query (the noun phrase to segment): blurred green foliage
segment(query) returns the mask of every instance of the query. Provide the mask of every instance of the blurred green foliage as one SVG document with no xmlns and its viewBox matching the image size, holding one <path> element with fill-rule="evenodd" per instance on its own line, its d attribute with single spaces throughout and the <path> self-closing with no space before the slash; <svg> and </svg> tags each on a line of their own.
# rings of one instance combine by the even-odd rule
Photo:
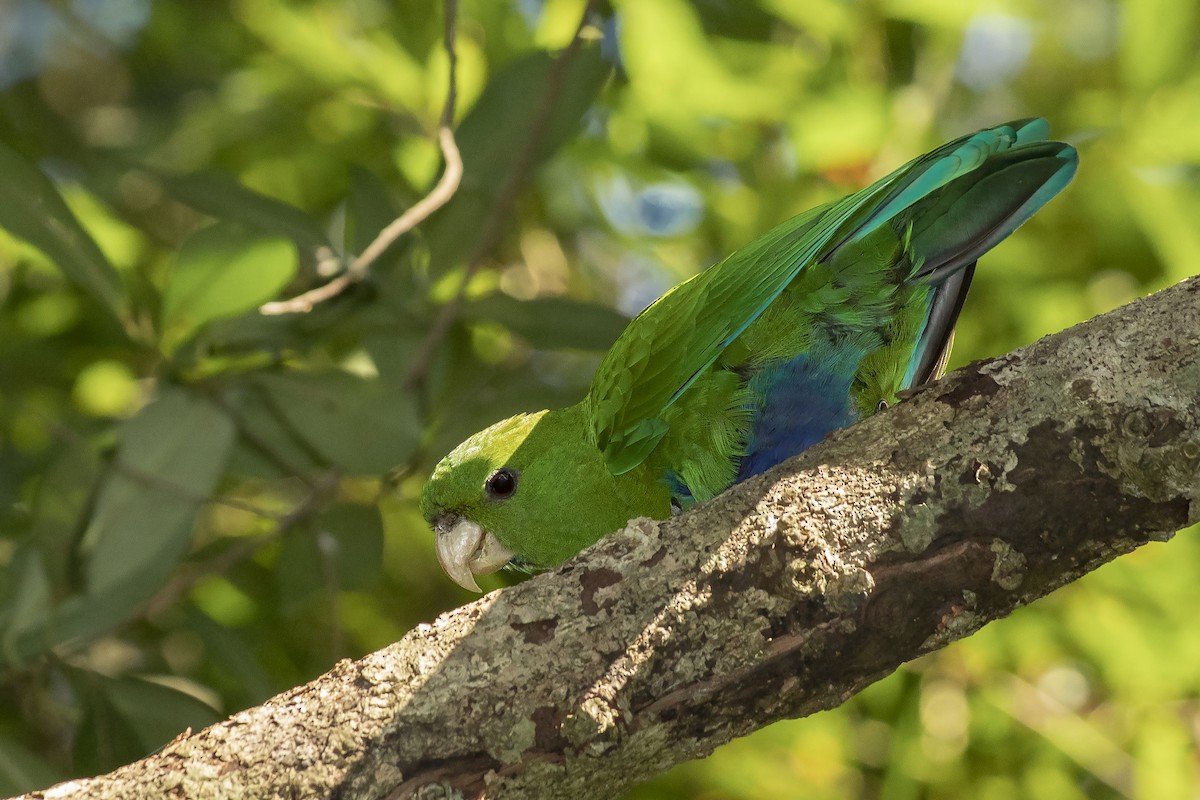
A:
<svg viewBox="0 0 1200 800">
<path fill-rule="evenodd" d="M 1200 4 L 1194 0 L 959 0 L 627 0 L 600 8 L 549 112 L 511 215 L 502 192 L 530 138 L 558 51 L 573 37 L 582 0 L 463 0 L 458 29 L 458 135 L 467 173 L 453 202 L 391 248 L 366 281 L 306 314 L 262 316 L 256 306 L 318 285 L 431 186 L 441 168 L 433 133 L 448 86 L 440 4 L 423 0 L 235 0 L 223 4 L 7 0 L 0 12 L 0 320 L 0 792 L 11 793 L 110 768 L 158 748 L 186 726 L 200 727 L 384 644 L 469 597 L 441 575 L 413 499 L 431 463 L 461 438 L 505 414 L 576 401 L 602 353 L 630 315 L 667 288 L 790 215 L 844 193 L 952 136 L 1009 118 L 1042 114 L 1083 153 L 1076 184 L 982 262 L 959 331 L 955 362 L 1001 353 L 1200 271 Z M 1194 534 L 1145 548 L 962 642 L 906 667 L 834 711 L 768 728 L 633 791 L 633 798 L 1195 798 L 1200 717 L 1200 544 Z M 479 254 L 460 315 L 425 361 L 428 330 Z"/>
</svg>

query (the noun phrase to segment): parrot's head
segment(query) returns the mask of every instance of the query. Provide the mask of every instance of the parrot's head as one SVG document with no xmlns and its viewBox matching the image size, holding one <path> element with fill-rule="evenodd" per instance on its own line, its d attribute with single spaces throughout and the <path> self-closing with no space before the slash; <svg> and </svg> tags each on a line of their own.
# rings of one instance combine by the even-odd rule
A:
<svg viewBox="0 0 1200 800">
<path fill-rule="evenodd" d="M 621 502 L 612 477 L 586 428 L 582 411 L 576 406 L 567 409 L 518 415 L 495 424 L 464 441 L 437 465 L 423 490 L 420 503 L 422 514 L 435 530 L 438 559 L 448 576 L 464 588 L 481 592 L 473 577 L 494 572 L 509 563 L 533 569 L 556 565 L 627 521 L 621 517 Z"/>
</svg>

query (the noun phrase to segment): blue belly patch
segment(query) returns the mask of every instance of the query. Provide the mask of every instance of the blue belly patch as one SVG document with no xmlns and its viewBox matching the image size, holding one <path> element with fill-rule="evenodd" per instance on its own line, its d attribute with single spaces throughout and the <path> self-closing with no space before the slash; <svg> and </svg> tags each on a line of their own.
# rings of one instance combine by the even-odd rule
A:
<svg viewBox="0 0 1200 800">
<path fill-rule="evenodd" d="M 813 359 L 806 353 L 785 362 L 763 368 L 752 379 L 750 385 L 763 400 L 752 427 L 745 456 L 740 460 L 736 482 L 761 473 L 819 442 L 833 431 L 848 426 L 859 419 L 858 411 L 852 407 L 849 391 L 863 353 L 843 350 L 834 358 Z"/>
</svg>

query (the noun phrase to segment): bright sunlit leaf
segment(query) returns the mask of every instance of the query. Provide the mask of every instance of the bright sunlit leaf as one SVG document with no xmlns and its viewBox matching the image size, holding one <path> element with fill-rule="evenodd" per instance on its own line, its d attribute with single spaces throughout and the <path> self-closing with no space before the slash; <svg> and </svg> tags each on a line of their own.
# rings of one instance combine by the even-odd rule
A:
<svg viewBox="0 0 1200 800">
<path fill-rule="evenodd" d="M 162 319 L 162 345 L 169 354 L 207 322 L 246 312 L 271 299 L 292 279 L 296 269 L 296 250 L 289 240 L 252 233 L 227 223 L 219 223 L 198 232 L 183 245 L 164 292 Z"/>
</svg>

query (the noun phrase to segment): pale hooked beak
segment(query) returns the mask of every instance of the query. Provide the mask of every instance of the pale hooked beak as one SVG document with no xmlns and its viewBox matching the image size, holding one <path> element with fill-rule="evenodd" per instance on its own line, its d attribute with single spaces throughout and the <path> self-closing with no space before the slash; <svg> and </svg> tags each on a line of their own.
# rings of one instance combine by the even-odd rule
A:
<svg viewBox="0 0 1200 800">
<path fill-rule="evenodd" d="M 446 574 L 456 583 L 466 589 L 476 592 L 482 592 L 473 576 L 489 574 L 501 569 L 515 554 L 503 546 L 493 535 L 475 522 L 452 515 L 443 515 L 434 521 L 436 548 L 439 562 Z"/>
</svg>

